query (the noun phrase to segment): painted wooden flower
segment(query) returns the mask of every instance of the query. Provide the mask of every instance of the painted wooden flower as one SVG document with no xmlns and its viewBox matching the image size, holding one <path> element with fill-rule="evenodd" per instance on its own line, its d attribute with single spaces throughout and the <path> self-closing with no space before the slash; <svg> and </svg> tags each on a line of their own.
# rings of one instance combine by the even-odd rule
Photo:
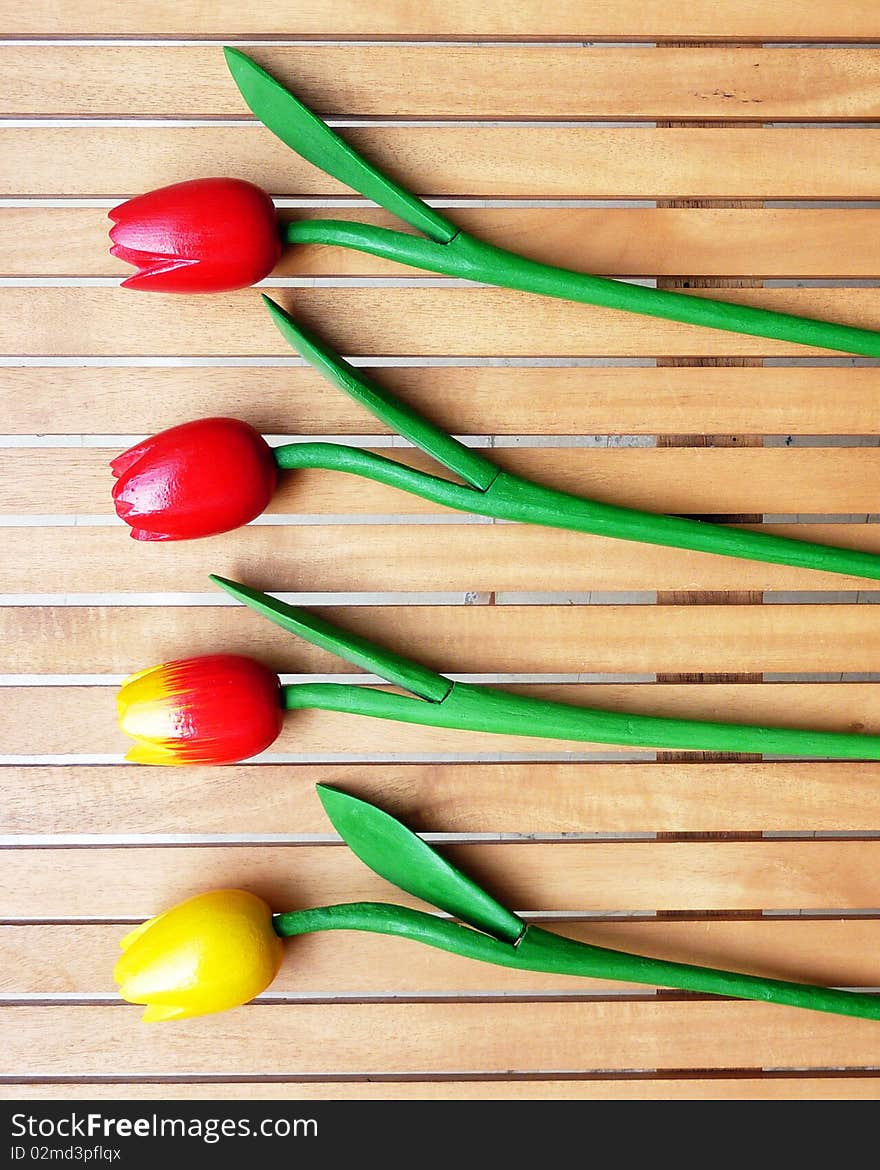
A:
<svg viewBox="0 0 880 1170">
<path fill-rule="evenodd" d="M 388 902 L 350 902 L 272 914 L 264 901 L 242 890 L 221 890 L 196 896 L 136 928 L 122 940 L 123 954 L 113 971 L 123 999 L 146 1006 L 144 1022 L 164 1022 L 217 1012 L 246 1003 L 270 986 L 282 962 L 282 939 L 316 931 L 340 930 L 397 936 L 461 956 L 519 970 L 545 972 L 675 988 L 691 992 L 749 999 L 875 1020 L 880 1019 L 880 995 L 815 986 L 629 953 L 581 942 L 525 922 L 396 819 L 370 803 L 321 784 L 317 793 L 333 826 L 359 859 L 382 878 L 444 913 L 439 915 Z"/>
<path fill-rule="evenodd" d="M 479 240 L 378 169 L 258 65 L 237 49 L 225 48 L 226 62 L 247 106 L 267 128 L 303 158 L 416 229 L 419 235 L 349 220 L 303 218 L 282 226 L 284 242 L 322 244 L 353 249 L 428 271 L 568 300 L 728 331 L 880 358 L 880 332 L 791 315 L 747 304 L 734 303 L 638 285 L 544 264 Z M 258 189 L 227 196 L 222 186 L 236 180 L 210 179 L 163 188 L 115 208 L 114 253 L 142 269 L 126 286 L 161 291 L 196 292 L 243 287 L 267 275 L 277 259 L 280 238 L 270 197 Z M 221 185 L 216 205 L 202 196 L 205 183 Z M 241 218 L 230 213 L 234 198 L 244 204 Z"/>
<path fill-rule="evenodd" d="M 276 464 L 271 449 L 259 433 L 244 422 L 227 418 L 207 418 L 172 427 L 130 448 L 109 464 L 116 481 L 112 494 L 117 513 L 131 528 L 131 536 L 142 541 L 182 540 L 213 535 L 239 527 L 258 516 L 270 502 L 276 483 Z"/>
<path fill-rule="evenodd" d="M 145 1022 L 159 1022 L 215 1013 L 244 1004 L 265 990 L 275 978 L 283 957 L 283 943 L 273 928 L 271 910 L 263 900 L 243 890 L 220 890 L 198 895 L 139 925 L 121 940 L 122 954 L 113 971 L 122 999 L 147 1007 L 142 1017 Z"/>
<path fill-rule="evenodd" d="M 260 753 L 275 741 L 282 726 L 280 682 L 276 674 L 251 658 L 229 654 L 219 654 L 178 660 L 146 669 L 126 678 L 117 697 L 119 726 L 136 741 L 125 758 L 138 764 L 229 764 Z"/>
<path fill-rule="evenodd" d="M 260 187 L 235 178 L 207 178 L 172 184 L 129 200 L 110 210 L 112 255 L 134 265 L 138 271 L 123 282 L 124 287 L 162 292 L 198 293 L 227 291 L 250 286 L 270 274 L 281 254 L 281 242 L 274 203 Z"/>
<path fill-rule="evenodd" d="M 658 749 L 767 753 L 805 757 L 880 759 L 880 735 L 714 722 L 582 707 L 451 679 L 364 638 L 335 627 L 321 617 L 214 574 L 210 579 L 232 596 L 282 628 L 409 693 L 403 694 L 377 687 L 324 681 L 280 685 L 278 677 L 261 664 L 231 654 L 188 659 L 143 671 L 125 682 L 119 696 L 120 726 L 137 741 L 128 758 L 137 762 L 163 764 L 232 763 L 267 749 L 281 729 L 282 710 L 318 709 L 427 726 L 592 743 L 606 743 Z"/>
<path fill-rule="evenodd" d="M 263 298 L 274 322 L 290 345 L 325 377 L 389 427 L 399 432 L 456 476 L 457 480 L 414 468 L 360 447 L 324 441 L 305 441 L 272 447 L 248 424 L 231 419 L 205 419 L 169 429 L 133 447 L 110 463 L 117 480 L 113 493 L 117 512 L 139 540 L 179 540 L 225 532 L 253 519 L 270 503 L 278 472 L 307 468 L 325 469 L 364 477 L 463 512 L 637 541 L 880 579 L 880 554 L 837 547 L 676 516 L 653 514 L 563 492 L 503 470 L 479 451 L 466 446 L 430 422 L 312 335 L 270 298 Z"/>
</svg>

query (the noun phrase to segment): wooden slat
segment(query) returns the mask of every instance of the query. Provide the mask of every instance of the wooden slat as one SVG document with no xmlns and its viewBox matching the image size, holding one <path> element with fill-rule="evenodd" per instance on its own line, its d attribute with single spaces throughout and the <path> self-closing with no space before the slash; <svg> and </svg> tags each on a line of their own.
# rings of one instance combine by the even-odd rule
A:
<svg viewBox="0 0 880 1170">
<path fill-rule="evenodd" d="M 876 683 L 816 684 L 778 684 L 646 685 L 642 684 L 510 686 L 511 691 L 562 701 L 649 714 L 880 733 L 880 695 Z M 457 753 L 467 757 L 484 753 L 552 753 L 591 749 L 589 744 L 419 727 L 341 714 L 302 711 L 289 718 L 272 751 L 335 758 L 342 752 L 363 760 L 390 753 L 404 759 L 435 753 Z M 119 759 L 131 743 L 116 727 L 114 693 L 111 687 L 67 686 L 35 687 L 3 687 L 0 720 L 4 756 L 70 756 L 115 754 Z"/>
<path fill-rule="evenodd" d="M 505 1080 L 485 1081 L 470 1080 L 315 1082 L 290 1081 L 182 1082 L 113 1083 L 109 1085 L 41 1082 L 31 1084 L 3 1082 L 3 1094 L 7 1100 L 156 1100 L 382 1100 L 747 1100 L 880 1100 L 880 1078 L 873 1076 L 795 1076 L 684 1078 L 653 1079 L 647 1078 Z"/>
<path fill-rule="evenodd" d="M 0 594 L 106 593 L 110 582 L 114 592 L 182 592 L 205 593 L 212 589 L 206 577 L 208 562 L 262 590 L 313 592 L 357 592 L 408 591 L 555 592 L 754 589 L 759 590 L 847 590 L 877 587 L 873 582 L 857 578 L 522 525 L 481 525 L 477 534 L 471 525 L 303 525 L 254 525 L 207 540 L 169 544 L 133 542 L 120 526 L 102 527 L 7 527 L 3 534 L 5 556 L 0 561 Z M 859 524 L 767 525 L 768 532 L 880 553 L 880 526 Z"/>
<path fill-rule="evenodd" d="M 873 278 L 880 272 L 879 211 L 872 209 L 770 209 L 759 212 L 724 209 L 637 208 L 455 208 L 449 212 L 456 224 L 491 243 L 541 261 L 606 275 L 647 277 L 696 273 L 704 275 L 825 278 L 830 277 Z M 0 261 L 3 276 L 126 276 L 132 268 L 109 254 L 107 209 L 72 206 L 47 209 L 35 205 L 0 209 Z M 351 250 L 305 245 L 287 249 L 272 276 L 411 276 L 413 269 Z M 401 222 L 382 210 L 363 207 L 332 208 L 332 216 L 401 229 Z M 281 209 L 281 220 L 327 217 L 327 210 Z M 46 214 L 52 215 L 53 232 L 46 232 Z"/>
<path fill-rule="evenodd" d="M 225 834 L 234 839 L 248 833 L 327 834 L 330 826 L 313 790 L 316 783 L 330 783 L 380 805 L 418 831 L 488 833 L 755 832 L 866 831 L 880 821 L 880 793 L 876 764 L 847 762 L 719 764 L 567 763 L 535 764 L 407 764 L 257 765 L 192 770 L 122 766 L 5 766 L 0 769 L 0 804 L 4 808 L 3 832 L 10 835 L 83 834 Z"/>
<path fill-rule="evenodd" d="M 61 8 L 50 0 L 38 0 L 26 8 L 4 0 L 0 12 L 7 35 L 150 35 L 222 37 L 269 36 L 292 39 L 299 36 L 468 38 L 477 36 L 594 39 L 776 39 L 785 40 L 878 39 L 880 23 L 873 0 L 848 0 L 847 5 L 830 7 L 822 0 L 789 0 L 783 5 L 768 5 L 758 0 L 581 0 L 563 0 L 551 6 L 511 5 L 503 0 L 486 0 L 477 6 L 464 0 L 428 0 L 415 6 L 402 0 L 378 0 L 366 7 L 357 0 L 305 0 L 293 9 L 277 0 L 243 12 L 235 0 L 217 0 L 208 6 L 195 0 L 144 0 L 135 7 L 118 5 L 107 0 L 90 0 Z"/>
<path fill-rule="evenodd" d="M 880 1061 L 880 1032 L 873 1022 L 763 1004 L 707 1001 L 698 1003 L 658 1002 L 511 1003 L 254 1006 L 222 1019 L 200 1018 L 175 1027 L 144 1027 L 135 1007 L 10 1007 L 2 1009 L 4 1036 L 0 1072 L 8 1076 L 141 1076 L 157 1074 L 296 1075 L 442 1072 L 577 1071 L 625 1069 L 788 1068 L 876 1066 Z"/>
<path fill-rule="evenodd" d="M 880 448 L 573 448 L 511 448 L 494 448 L 489 458 L 503 469 L 557 489 L 634 508 L 679 514 L 757 513 L 796 514 L 870 513 L 877 508 L 876 482 L 880 474 Z M 112 478 L 108 464 L 121 450 L 117 448 L 0 448 L 0 512 L 17 515 L 113 515 Z M 357 476 L 310 469 L 282 475 L 267 512 L 282 515 L 421 515 L 443 513 L 443 506 Z M 385 449 L 381 454 L 400 462 L 443 474 L 444 470 L 426 456 Z"/>
<path fill-rule="evenodd" d="M 880 920 L 845 919 L 782 921 L 625 921 L 551 924 L 550 928 L 584 942 L 687 963 L 696 963 L 780 978 L 835 986 L 864 987 L 876 984 Z M 284 965 L 271 986 L 271 995 L 360 996 L 547 994 L 645 990 L 644 986 L 597 979 L 507 970 L 388 937 L 331 932 L 304 936 L 287 946 Z M 129 927 L 112 924 L 0 925 L 0 998 L 13 1000 L 25 996 L 116 996 L 111 970 L 119 953 L 119 940 Z"/>
<path fill-rule="evenodd" d="M 444 854 L 517 911 L 603 911 L 809 909 L 843 910 L 873 908 L 880 904 L 880 840 L 828 840 L 564 842 L 558 843 L 514 842 L 444 846 Z M 0 858 L 3 894 L 0 918 L 75 917 L 145 918 L 206 888 L 246 888 L 265 898 L 278 910 L 340 901 L 388 900 L 416 906 L 422 903 L 390 887 L 344 846 L 207 846 L 57 849 L 38 847 L 4 849 Z"/>
<path fill-rule="evenodd" d="M 453 673 L 543 673 L 685 671 L 859 672 L 877 669 L 874 639 L 880 636 L 880 607 L 852 604 L 811 605 L 660 607 L 650 605 L 361 606 L 317 610 L 335 624 L 438 670 Z M 218 652 L 250 654 L 283 673 L 349 671 L 340 659 L 295 637 L 280 634 L 276 625 L 240 605 L 130 606 L 0 607 L 0 672 L 119 674 L 173 658 Z"/>
<path fill-rule="evenodd" d="M 321 115 L 478 118 L 743 119 L 755 120 L 872 118 L 880 115 L 875 80 L 877 56 L 873 49 L 842 48 L 835 52 L 804 49 L 717 48 L 707 49 L 598 48 L 586 53 L 581 45 L 351 45 L 248 46 L 248 54 Z M 42 45 L 8 45 L 0 48 L 0 111 L 7 116 L 74 115 L 111 116 L 249 116 L 217 44 L 198 46 L 61 46 L 48 53 Z"/>
<path fill-rule="evenodd" d="M 344 354 L 520 356 L 674 356 L 703 355 L 830 356 L 829 351 L 726 332 L 495 288 L 407 287 L 278 290 L 274 298 L 293 311 L 300 322 L 321 332 L 329 343 Z M 0 290 L 0 354 L 51 355 L 289 356 L 291 352 L 252 290 L 198 297 L 137 293 L 112 287 L 7 287 Z M 785 289 L 725 290 L 724 299 L 874 329 L 880 328 L 880 288 Z"/>
<path fill-rule="evenodd" d="M 587 126 L 463 126 L 450 124 L 434 127 L 413 126 L 345 129 L 345 140 L 420 194 L 558 198 L 874 198 L 880 178 L 880 153 L 873 129 L 777 128 L 698 129 L 598 128 Z M 233 173 L 279 195 L 337 195 L 351 191 L 298 157 L 260 125 L 194 126 L 138 126 L 4 127 L 0 132 L 0 153 L 5 159 L 0 195 L 125 196 L 171 182 L 207 175 Z"/>
<path fill-rule="evenodd" d="M 874 404 L 880 390 L 880 369 L 868 367 L 771 367 L 758 369 L 639 367 L 451 367 L 379 369 L 373 376 L 441 426 L 457 434 L 626 434 L 686 433 L 833 434 L 880 434 L 880 414 Z M 326 383 L 309 367 L 12 367 L 0 367 L 0 409 L 4 434 L 76 434 L 100 431 L 109 434 L 148 434 L 211 412 L 245 419 L 266 434 L 379 434 L 388 429 L 345 395 L 329 391 Z"/>
</svg>

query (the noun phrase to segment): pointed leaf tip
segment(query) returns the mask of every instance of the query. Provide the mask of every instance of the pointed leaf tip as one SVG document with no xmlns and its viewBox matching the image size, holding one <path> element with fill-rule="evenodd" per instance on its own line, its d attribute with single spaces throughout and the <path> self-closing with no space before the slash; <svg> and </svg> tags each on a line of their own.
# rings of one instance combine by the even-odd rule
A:
<svg viewBox="0 0 880 1170">
<path fill-rule="evenodd" d="M 394 817 L 368 802 L 326 785 L 317 785 L 316 790 L 329 820 L 352 851 L 373 871 L 393 884 L 470 925 L 502 941 L 514 944 L 520 937 L 525 926 L 519 918 L 444 858 L 422 839 Z"/>
</svg>

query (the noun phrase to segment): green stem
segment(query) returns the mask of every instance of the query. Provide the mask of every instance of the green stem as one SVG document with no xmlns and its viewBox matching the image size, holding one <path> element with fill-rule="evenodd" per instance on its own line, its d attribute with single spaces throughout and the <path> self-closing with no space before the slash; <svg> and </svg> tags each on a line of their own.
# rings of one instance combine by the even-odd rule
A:
<svg viewBox="0 0 880 1170">
<path fill-rule="evenodd" d="M 285 237 L 288 243 L 319 243 L 349 248 L 440 274 L 701 326 L 866 356 L 880 357 L 880 332 L 624 282 L 545 265 L 483 242 L 462 231 L 445 243 L 364 223 L 329 220 L 298 220 L 286 225 Z"/>
<path fill-rule="evenodd" d="M 378 454 L 358 448 L 322 441 L 283 445 L 274 449 L 275 462 L 282 469 L 320 468 L 361 476 L 459 511 L 503 519 L 589 533 L 607 537 L 680 548 L 871 579 L 880 579 L 880 554 L 837 547 L 681 517 L 650 513 L 578 497 L 499 471 L 486 491 L 479 491 L 403 465 Z"/>
<path fill-rule="evenodd" d="M 389 904 L 364 902 L 321 907 L 279 914 L 273 919 L 276 932 L 283 937 L 324 930 L 355 930 L 402 937 L 472 959 L 517 969 L 580 976 L 674 988 L 687 991 L 762 1001 L 863 1018 L 880 1019 L 880 996 L 770 979 L 725 970 L 673 962 L 590 945 L 528 925 L 517 944 L 509 944 L 453 922 L 423 912 Z"/>
<path fill-rule="evenodd" d="M 282 705 L 287 709 L 315 708 L 421 725 L 483 732 L 669 750 L 689 750 L 782 755 L 796 757 L 880 760 L 880 736 L 793 728 L 768 727 L 643 715 L 596 709 L 509 693 L 494 687 L 453 682 L 445 698 L 431 702 L 360 685 L 329 683 L 305 683 L 282 686 Z"/>
</svg>

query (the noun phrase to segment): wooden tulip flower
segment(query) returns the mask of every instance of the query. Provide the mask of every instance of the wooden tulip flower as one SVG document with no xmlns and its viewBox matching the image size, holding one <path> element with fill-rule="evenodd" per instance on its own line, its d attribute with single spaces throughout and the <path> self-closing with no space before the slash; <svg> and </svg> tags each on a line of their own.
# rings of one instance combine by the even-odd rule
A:
<svg viewBox="0 0 880 1170">
<path fill-rule="evenodd" d="M 281 729 L 281 710 L 320 709 L 414 724 L 484 732 L 661 749 L 782 754 L 792 756 L 880 760 L 880 735 L 765 727 L 606 711 L 512 694 L 498 688 L 455 681 L 355 635 L 348 634 L 311 613 L 213 574 L 211 580 L 238 600 L 285 629 L 410 693 L 402 694 L 357 684 L 311 682 L 281 685 L 277 677 L 258 664 L 230 656 L 186 660 L 133 675 L 119 694 L 120 726 L 138 742 L 127 758 L 144 763 L 173 764 L 234 762 L 268 748 Z"/>
<path fill-rule="evenodd" d="M 221 890 L 198 895 L 147 921 L 126 935 L 119 944 L 123 952 L 114 969 L 114 978 L 125 1001 L 147 1006 L 142 1018 L 146 1022 L 176 1020 L 223 1011 L 252 1000 L 272 983 L 283 959 L 283 944 L 273 928 L 272 913 L 265 901 L 242 890 Z"/>
<path fill-rule="evenodd" d="M 174 661 L 138 672 L 124 681 L 117 698 L 119 727 L 136 741 L 126 758 L 142 764 L 229 764 L 257 754 L 272 744 L 280 732 L 282 721 L 279 679 L 273 672 L 250 658 L 226 653 Z"/>
<path fill-rule="evenodd" d="M 137 444 L 112 461 L 110 466 L 116 481 L 112 494 L 117 513 L 131 528 L 131 536 L 142 541 L 177 540 L 208 536 L 237 528 L 263 513 L 275 490 L 277 469 L 273 452 L 259 433 L 242 421 L 225 418 L 207 418 L 173 427 Z"/>
<path fill-rule="evenodd" d="M 501 904 L 397 820 L 371 804 L 323 785 L 317 790 L 330 821 L 355 854 L 379 876 L 451 916 L 455 921 L 395 904 L 363 902 L 322 906 L 274 915 L 261 900 L 241 891 L 219 891 L 193 898 L 142 925 L 123 939 L 124 953 L 114 971 L 123 999 L 148 1006 L 143 1018 L 150 1023 L 215 1012 L 244 1003 L 269 985 L 280 965 L 281 939 L 315 931 L 348 930 L 396 936 L 469 958 L 511 968 L 660 986 L 693 992 L 762 1001 L 875 1020 L 880 1019 L 880 997 L 653 958 L 579 942 L 528 923 Z"/>
<path fill-rule="evenodd" d="M 267 73 L 240 51 L 228 47 L 225 52 L 230 72 L 248 107 L 286 145 L 334 178 L 387 209 L 422 234 L 417 235 L 357 222 L 323 219 L 295 220 L 283 228 L 285 242 L 333 245 L 358 250 L 424 270 L 530 292 L 728 331 L 875 357 L 880 356 L 880 332 L 815 320 L 749 306 L 632 284 L 542 264 L 478 240 L 377 169 Z M 188 292 L 175 272 L 163 286 Z M 160 287 L 143 283 L 138 287 Z"/>
<path fill-rule="evenodd" d="M 268 275 L 281 255 L 281 244 L 273 201 L 261 188 L 238 179 L 210 178 L 177 183 L 128 200 L 108 213 L 115 226 L 111 229 L 112 255 L 134 265 L 139 271 L 123 282 L 125 288 L 187 293 L 226 291 L 250 286 Z"/>
<path fill-rule="evenodd" d="M 327 379 L 458 477 L 463 483 L 406 466 L 368 450 L 331 442 L 302 442 L 271 448 L 248 424 L 228 419 L 207 419 L 172 428 L 132 448 L 110 464 L 118 480 L 113 492 L 117 513 L 132 529 L 132 536 L 142 540 L 170 540 L 206 536 L 232 529 L 253 519 L 268 505 L 275 487 L 277 470 L 323 469 L 361 476 L 463 512 L 629 540 L 871 578 L 880 580 L 880 554 L 829 546 L 685 518 L 651 513 L 579 497 L 547 487 L 502 470 L 479 451 L 467 447 L 432 424 L 318 340 L 268 297 L 262 298 L 285 339 Z"/>
</svg>

